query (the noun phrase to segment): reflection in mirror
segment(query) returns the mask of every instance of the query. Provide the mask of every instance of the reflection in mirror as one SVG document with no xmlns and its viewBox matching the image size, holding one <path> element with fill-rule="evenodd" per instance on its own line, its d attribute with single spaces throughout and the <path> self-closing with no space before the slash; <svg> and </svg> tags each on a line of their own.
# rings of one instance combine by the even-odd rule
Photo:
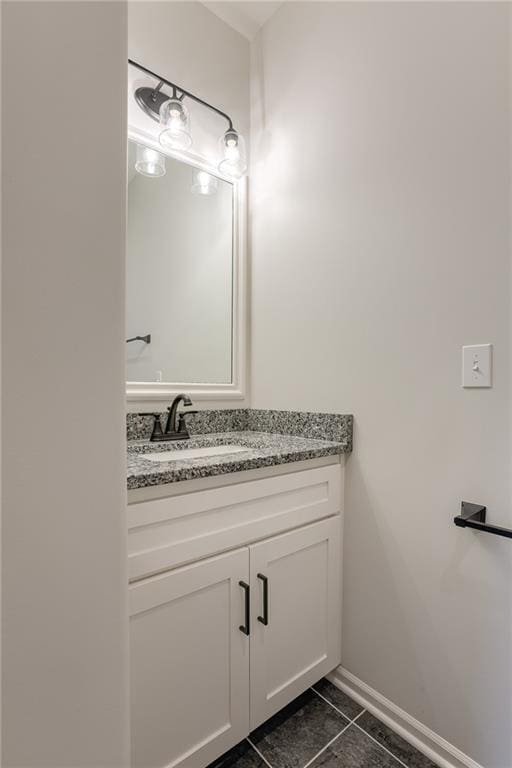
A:
<svg viewBox="0 0 512 768">
<path fill-rule="evenodd" d="M 151 150 L 145 152 L 130 140 L 128 163 L 127 293 L 126 343 L 127 359 L 127 378 L 128 382 L 215 383 L 223 384 L 232 382 L 233 232 L 233 185 L 179 160 Z"/>
</svg>

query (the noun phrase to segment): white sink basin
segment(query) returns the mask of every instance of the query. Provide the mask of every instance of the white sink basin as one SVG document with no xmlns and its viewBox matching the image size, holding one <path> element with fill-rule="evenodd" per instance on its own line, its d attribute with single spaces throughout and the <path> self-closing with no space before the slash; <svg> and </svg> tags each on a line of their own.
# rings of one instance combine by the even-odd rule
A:
<svg viewBox="0 0 512 768">
<path fill-rule="evenodd" d="M 177 460 L 216 456 L 220 456 L 247 451 L 247 447 L 236 445 L 221 445 L 219 446 L 214 446 L 186 449 L 177 449 L 156 453 L 144 454 L 144 459 L 156 462 L 165 462 Z"/>
</svg>

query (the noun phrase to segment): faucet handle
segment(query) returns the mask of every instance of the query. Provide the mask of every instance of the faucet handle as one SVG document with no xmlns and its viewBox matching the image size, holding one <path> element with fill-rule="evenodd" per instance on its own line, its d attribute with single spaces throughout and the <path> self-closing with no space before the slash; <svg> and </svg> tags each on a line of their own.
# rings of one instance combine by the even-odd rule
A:
<svg viewBox="0 0 512 768">
<path fill-rule="evenodd" d="M 196 414 L 199 412 L 196 410 L 189 410 L 187 411 L 182 411 L 178 413 L 179 420 L 178 421 L 178 432 L 182 433 L 184 432 L 188 432 L 186 425 L 185 417 L 189 415 Z"/>
<path fill-rule="evenodd" d="M 160 418 L 160 414 L 158 413 L 151 414 L 154 418 L 153 430 L 150 437 L 150 441 L 158 441 L 163 434 Z"/>
</svg>

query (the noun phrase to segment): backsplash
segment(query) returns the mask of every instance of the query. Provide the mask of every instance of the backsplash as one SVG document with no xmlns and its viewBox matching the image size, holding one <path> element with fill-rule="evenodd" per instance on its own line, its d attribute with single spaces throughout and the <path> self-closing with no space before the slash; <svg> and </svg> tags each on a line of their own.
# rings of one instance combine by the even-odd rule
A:
<svg viewBox="0 0 512 768">
<path fill-rule="evenodd" d="M 272 410 L 256 409 L 246 409 L 248 422 L 247 430 L 283 434 L 340 442 L 346 444 L 348 450 L 352 450 L 353 428 L 353 416 L 341 414 Z"/>
<path fill-rule="evenodd" d="M 190 434 L 205 434 L 248 430 L 248 409 L 227 409 L 223 410 L 205 410 L 187 417 L 187 427 Z M 149 439 L 153 428 L 154 420 L 152 413 L 127 413 L 127 441 Z M 162 428 L 164 428 L 168 414 L 166 410 L 161 415 Z"/>
<path fill-rule="evenodd" d="M 190 435 L 246 431 L 291 435 L 316 439 L 321 439 L 343 443 L 348 451 L 352 451 L 353 415 L 254 409 L 240 409 L 210 410 L 201 411 L 187 418 L 187 425 Z M 153 427 L 154 419 L 151 413 L 127 413 L 127 441 L 149 439 Z M 163 427 L 167 416 L 167 411 L 160 415 Z"/>
</svg>

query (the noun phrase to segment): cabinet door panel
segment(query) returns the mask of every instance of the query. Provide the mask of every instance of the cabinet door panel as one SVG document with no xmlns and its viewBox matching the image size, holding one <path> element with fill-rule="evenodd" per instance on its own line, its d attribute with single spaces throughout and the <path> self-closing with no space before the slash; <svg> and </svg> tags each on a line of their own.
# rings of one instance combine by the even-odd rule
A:
<svg viewBox="0 0 512 768">
<path fill-rule="evenodd" d="M 336 517 L 282 535 L 250 547 L 251 586 L 253 591 L 251 645 L 251 730 L 256 727 L 317 680 L 339 664 L 341 652 L 340 627 L 341 606 L 340 547 L 340 518 Z M 263 624 L 257 617 L 264 618 L 264 580 L 261 576 L 268 578 L 268 625 Z"/>
<path fill-rule="evenodd" d="M 131 694 L 132 726 L 132 767 L 159 768 L 178 765 L 195 768 L 206 765 L 247 735 L 249 723 L 249 640 L 239 629 L 244 620 L 244 594 L 238 581 L 248 581 L 248 549 L 242 549 L 134 584 L 130 588 Z"/>
</svg>

